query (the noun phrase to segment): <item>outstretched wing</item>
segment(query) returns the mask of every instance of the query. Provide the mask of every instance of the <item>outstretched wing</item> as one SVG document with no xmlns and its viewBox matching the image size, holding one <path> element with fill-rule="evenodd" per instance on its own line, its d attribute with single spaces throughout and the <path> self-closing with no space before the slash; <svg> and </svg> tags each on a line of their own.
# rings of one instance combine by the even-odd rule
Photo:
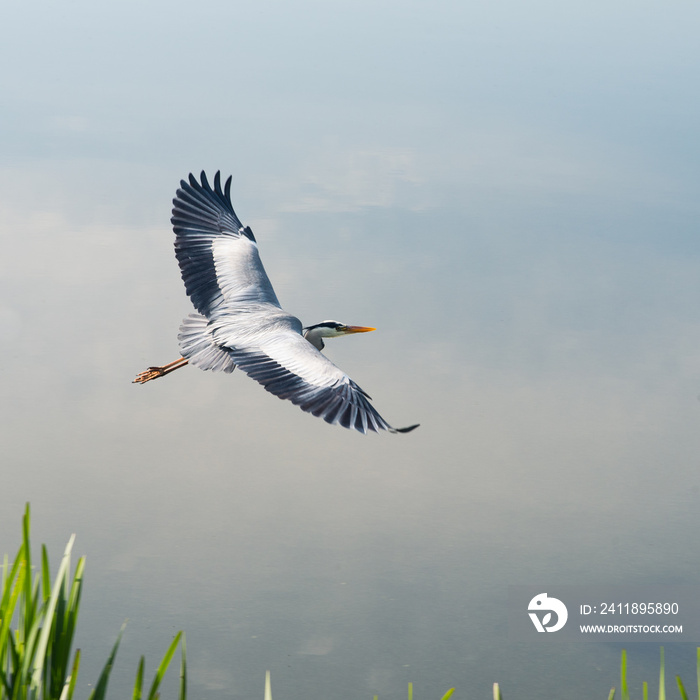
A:
<svg viewBox="0 0 700 700">
<path fill-rule="evenodd" d="M 238 368 L 260 383 L 268 391 L 282 399 L 289 400 L 303 410 L 321 418 L 328 422 L 361 432 L 385 430 L 392 432 L 407 432 L 415 427 L 396 429 L 387 423 L 370 403 L 370 398 L 354 381 L 299 334 L 292 322 L 288 324 L 281 318 L 277 327 L 264 334 L 255 345 L 243 345 L 235 341 L 231 334 L 232 328 L 223 326 L 213 333 L 218 342 L 228 347 L 232 359 Z"/>
<path fill-rule="evenodd" d="M 234 310 L 241 303 L 266 303 L 279 307 L 279 303 L 259 256 L 257 244 L 251 229 L 242 225 L 233 208 L 230 197 L 231 176 L 222 191 L 219 171 L 215 176 L 213 190 L 202 171 L 201 183 L 190 173 L 188 182 L 182 181 L 173 201 L 173 215 L 171 221 L 176 235 L 175 251 L 187 293 L 196 309 L 208 319 L 224 306 Z"/>
<path fill-rule="evenodd" d="M 187 294 L 203 318 L 192 317 L 184 322 L 180 338 L 183 356 L 206 369 L 223 369 L 230 372 L 235 365 L 261 384 L 270 392 L 327 421 L 364 433 L 371 431 L 407 432 L 418 426 L 399 429 L 392 428 L 371 405 L 369 396 L 354 382 L 303 337 L 301 322 L 282 310 L 259 257 L 257 244 L 251 228 L 242 226 L 230 202 L 230 177 L 222 190 L 219 171 L 215 177 L 213 190 L 202 171 L 201 183 L 190 173 L 189 182 L 182 181 L 174 200 L 172 223 L 176 235 L 175 248 Z M 228 352 L 230 360 L 221 356 Z"/>
</svg>

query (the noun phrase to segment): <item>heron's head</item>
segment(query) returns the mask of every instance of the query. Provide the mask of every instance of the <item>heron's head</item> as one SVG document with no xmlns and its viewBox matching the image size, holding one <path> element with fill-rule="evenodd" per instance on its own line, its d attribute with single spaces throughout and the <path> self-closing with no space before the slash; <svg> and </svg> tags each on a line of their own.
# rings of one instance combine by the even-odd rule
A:
<svg viewBox="0 0 700 700">
<path fill-rule="evenodd" d="M 376 329 L 371 327 L 351 326 L 330 320 L 310 326 L 303 329 L 303 335 L 310 343 L 320 350 L 324 347 L 323 338 L 328 338 L 337 337 L 349 334 L 368 332 Z"/>
</svg>

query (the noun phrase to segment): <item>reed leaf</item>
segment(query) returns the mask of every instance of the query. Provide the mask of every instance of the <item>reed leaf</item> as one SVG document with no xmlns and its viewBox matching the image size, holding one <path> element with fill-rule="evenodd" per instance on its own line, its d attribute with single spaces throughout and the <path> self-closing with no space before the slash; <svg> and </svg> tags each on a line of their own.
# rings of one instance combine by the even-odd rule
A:
<svg viewBox="0 0 700 700">
<path fill-rule="evenodd" d="M 180 684 L 179 700 L 186 700 L 187 673 L 186 664 L 186 645 L 185 634 L 183 633 L 181 641 L 181 661 Z"/>
<path fill-rule="evenodd" d="M 89 700 L 104 700 L 110 675 L 126 624 L 125 622 L 121 628 L 116 641 L 101 673 L 97 684 L 89 696 Z"/>
<path fill-rule="evenodd" d="M 78 649 L 75 654 L 74 661 L 70 674 L 66 680 L 59 698 L 59 700 L 72 700 L 75 687 L 77 681 L 80 659 L 80 650 Z"/>
<path fill-rule="evenodd" d="M 623 649 L 621 656 L 621 685 L 620 690 L 621 700 L 630 700 L 629 696 L 629 692 L 627 682 L 627 659 L 626 650 Z"/>
<path fill-rule="evenodd" d="M 659 691 L 658 696 L 659 700 L 666 700 L 665 687 L 665 669 L 664 652 L 664 648 L 660 646 L 660 664 L 659 687 Z"/>
<path fill-rule="evenodd" d="M 133 700 L 141 700 L 142 695 L 143 683 L 145 661 L 145 657 L 141 656 L 139 663 L 135 680 L 133 695 Z"/>
<path fill-rule="evenodd" d="M 45 667 L 45 661 L 49 639 L 53 626 L 45 623 L 41 628 L 35 651 L 33 655 L 32 672 L 30 683 L 30 691 L 38 695 L 42 684 L 42 677 Z M 52 620 L 59 600 L 65 588 L 65 581 L 70 565 L 70 557 L 75 537 L 74 533 L 69 539 L 54 583 L 54 587 L 43 615 L 46 620 Z M 39 623 L 38 616 L 33 622 Z"/>
<path fill-rule="evenodd" d="M 159 686 L 171 661 L 176 649 L 182 635 L 182 632 L 178 632 L 163 658 L 158 668 L 148 696 L 148 700 L 155 700 Z"/>
</svg>

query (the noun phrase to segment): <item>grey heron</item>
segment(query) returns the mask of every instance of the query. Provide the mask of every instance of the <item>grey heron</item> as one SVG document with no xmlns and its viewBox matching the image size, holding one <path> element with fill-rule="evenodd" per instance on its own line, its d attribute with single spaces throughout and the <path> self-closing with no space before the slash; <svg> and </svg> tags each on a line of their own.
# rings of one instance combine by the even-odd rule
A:
<svg viewBox="0 0 700 700">
<path fill-rule="evenodd" d="M 370 402 L 370 397 L 346 374 L 320 352 L 324 347 L 323 339 L 376 330 L 370 327 L 351 326 L 330 320 L 303 328 L 301 321 L 282 309 L 260 259 L 256 239 L 250 227 L 242 225 L 233 208 L 230 195 L 231 176 L 222 190 L 220 172 L 215 174 L 213 190 L 203 171 L 200 182 L 190 173 L 188 182 L 182 180 L 176 194 L 171 222 L 175 233 L 175 251 L 187 293 L 197 311 L 183 320 L 178 338 L 182 357 L 166 365 L 150 367 L 135 378 L 133 383 L 143 383 L 166 375 L 188 364 L 204 370 L 231 372 L 237 367 L 273 394 L 328 422 L 361 432 L 386 430 L 392 433 L 406 433 L 417 427 L 393 428 L 379 414 Z"/>
</svg>

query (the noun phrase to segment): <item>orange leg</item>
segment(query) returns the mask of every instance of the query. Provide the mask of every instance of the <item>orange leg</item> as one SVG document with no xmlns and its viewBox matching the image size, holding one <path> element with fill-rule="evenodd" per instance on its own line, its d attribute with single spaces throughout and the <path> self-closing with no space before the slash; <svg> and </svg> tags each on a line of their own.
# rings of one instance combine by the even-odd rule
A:
<svg viewBox="0 0 700 700">
<path fill-rule="evenodd" d="M 166 375 L 188 364 L 188 360 L 181 358 L 163 366 L 153 366 L 138 374 L 132 383 L 143 383 Z"/>
</svg>

